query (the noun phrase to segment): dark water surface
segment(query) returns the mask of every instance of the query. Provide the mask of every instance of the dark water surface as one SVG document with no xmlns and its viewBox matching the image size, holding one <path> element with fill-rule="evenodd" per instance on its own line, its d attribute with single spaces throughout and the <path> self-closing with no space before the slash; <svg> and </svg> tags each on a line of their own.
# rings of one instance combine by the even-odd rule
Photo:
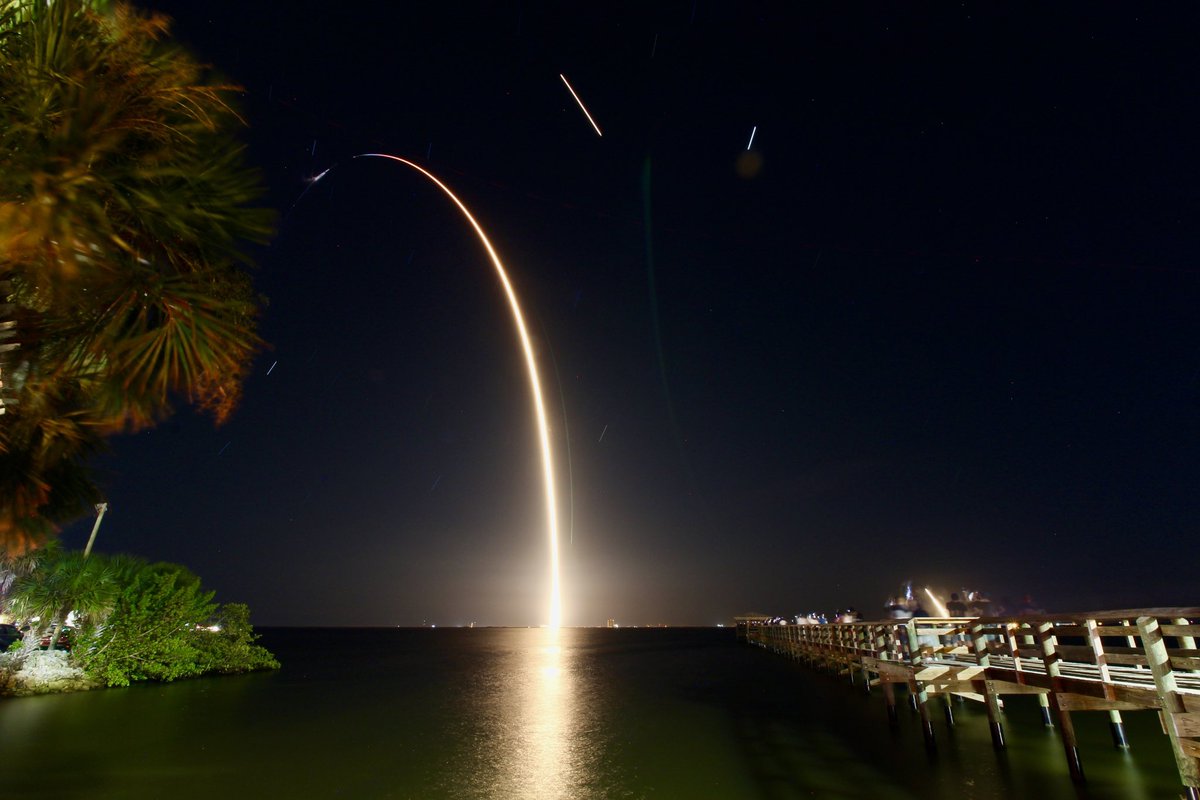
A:
<svg viewBox="0 0 1200 800">
<path fill-rule="evenodd" d="M 0 798 L 737 798 L 955 798 L 1175 798 L 1181 794 L 1168 743 L 1153 713 L 1126 714 L 1133 750 L 1121 753 L 1111 746 L 1104 713 L 1075 714 L 1089 786 L 1080 792 L 1071 785 L 1056 732 L 1042 729 L 1036 704 L 1010 698 L 1005 715 L 1010 750 L 1000 757 L 992 751 L 982 708 L 976 703 L 956 704 L 958 726 L 948 731 L 937 708 L 938 755 L 926 756 L 916 715 L 902 707 L 899 731 L 889 731 L 882 698 L 759 649 L 736 644 L 729 629 L 501 629 L 265 629 L 263 641 L 285 665 L 279 672 L 76 694 L 0 701 Z"/>
</svg>

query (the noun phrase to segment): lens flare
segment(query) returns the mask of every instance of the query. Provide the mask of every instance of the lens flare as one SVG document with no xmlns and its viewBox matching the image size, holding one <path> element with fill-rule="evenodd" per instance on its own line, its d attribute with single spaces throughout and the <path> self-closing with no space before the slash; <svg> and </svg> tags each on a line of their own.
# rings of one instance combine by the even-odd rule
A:
<svg viewBox="0 0 1200 800">
<path fill-rule="evenodd" d="M 501 282 L 511 309 L 526 363 L 535 408 L 543 467 L 551 569 L 551 592 L 549 604 L 549 628 L 560 628 L 562 619 L 561 586 L 559 562 L 559 545 L 556 498 L 551 444 L 540 379 L 532 346 L 518 299 L 502 263 L 482 228 L 462 201 L 440 180 L 430 172 L 413 162 L 394 155 L 367 152 L 354 158 L 384 158 L 403 164 L 419 172 L 433 182 L 452 200 L 469 222 L 486 250 Z"/>
</svg>

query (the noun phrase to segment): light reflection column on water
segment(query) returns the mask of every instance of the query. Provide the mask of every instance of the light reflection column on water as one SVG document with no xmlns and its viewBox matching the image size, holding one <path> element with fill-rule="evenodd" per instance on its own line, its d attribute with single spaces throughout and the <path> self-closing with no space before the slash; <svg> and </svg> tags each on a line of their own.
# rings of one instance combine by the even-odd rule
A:
<svg viewBox="0 0 1200 800">
<path fill-rule="evenodd" d="M 587 733 L 580 730 L 577 676 L 573 668 L 574 658 L 569 642 L 572 633 L 570 629 L 542 628 L 519 632 L 519 644 L 505 661 L 503 695 L 480 765 L 494 771 L 481 795 L 492 800 L 527 798 L 531 800 L 570 800 L 587 796 L 586 760 L 587 744 L 580 739 Z"/>
<path fill-rule="evenodd" d="M 545 640 L 536 659 L 538 670 L 536 686 L 526 706 L 526 719 L 523 727 L 529 734 L 529 746 L 535 755 L 536 773 L 535 791 L 527 796 L 541 798 L 569 798 L 573 796 L 575 765 L 572 756 L 572 727 L 575 697 L 574 674 L 570 669 L 563 647 L 563 632 L 555 627 L 541 630 Z"/>
<path fill-rule="evenodd" d="M 542 460 L 550 554 L 551 587 L 549 605 L 549 627 L 554 630 L 561 626 L 562 614 L 557 508 L 553 462 L 548 425 L 539 375 L 533 350 L 518 299 L 502 263 L 481 226 L 462 201 L 436 176 L 412 161 L 391 154 L 367 153 L 354 158 L 383 158 L 406 165 L 425 176 L 441 189 L 459 209 L 473 228 L 488 254 L 501 282 L 513 315 L 526 364 L 534 402 Z"/>
</svg>

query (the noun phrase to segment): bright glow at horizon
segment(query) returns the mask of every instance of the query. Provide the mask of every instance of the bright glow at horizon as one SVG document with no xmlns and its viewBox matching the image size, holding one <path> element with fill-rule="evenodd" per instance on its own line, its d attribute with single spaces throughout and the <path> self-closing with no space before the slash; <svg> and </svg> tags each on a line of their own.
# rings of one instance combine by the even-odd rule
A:
<svg viewBox="0 0 1200 800">
<path fill-rule="evenodd" d="M 602 134 L 600 129 L 564 75 L 560 73 L 560 77 L 593 127 L 596 131 L 598 135 L 602 137 Z"/>
<path fill-rule="evenodd" d="M 949 617 L 950 615 L 947 608 L 938 599 L 927 586 L 924 590 L 939 613 L 943 617 Z"/>
<path fill-rule="evenodd" d="M 556 629 L 561 626 L 562 613 L 557 510 L 552 454 L 540 378 L 532 346 L 517 297 L 502 263 L 482 228 L 462 201 L 440 180 L 430 172 L 413 162 L 391 154 L 365 153 L 354 158 L 371 157 L 390 159 L 410 167 L 427 177 L 451 199 L 467 219 L 487 251 L 502 284 L 514 318 L 525 359 L 535 406 L 543 465 L 551 567 L 551 593 L 549 605 L 549 627 Z"/>
</svg>

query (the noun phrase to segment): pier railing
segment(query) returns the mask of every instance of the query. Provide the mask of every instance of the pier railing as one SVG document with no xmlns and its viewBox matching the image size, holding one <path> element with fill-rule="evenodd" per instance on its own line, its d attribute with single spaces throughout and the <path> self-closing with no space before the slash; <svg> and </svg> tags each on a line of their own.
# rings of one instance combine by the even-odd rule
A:
<svg viewBox="0 0 1200 800">
<path fill-rule="evenodd" d="M 1116 747 L 1128 747 L 1121 712 L 1158 711 L 1163 731 L 1169 738 L 1188 799 L 1200 800 L 1200 654 L 1196 642 L 1200 634 L 1200 608 L 1153 608 L 1029 616 L 930 618 L 830 624 L 771 624 L 763 617 L 738 618 L 738 637 L 817 667 L 830 668 L 861 681 L 866 688 L 882 687 L 891 724 L 897 724 L 895 684 L 905 685 L 920 716 L 927 746 L 936 746 L 929 703 L 941 694 L 947 723 L 953 725 L 952 696 L 957 695 L 986 705 L 994 747 L 1004 748 L 1003 695 L 1030 694 L 1037 696 L 1045 724 L 1058 726 L 1072 779 L 1085 781 L 1070 714 L 1085 711 L 1106 711 Z"/>
</svg>

